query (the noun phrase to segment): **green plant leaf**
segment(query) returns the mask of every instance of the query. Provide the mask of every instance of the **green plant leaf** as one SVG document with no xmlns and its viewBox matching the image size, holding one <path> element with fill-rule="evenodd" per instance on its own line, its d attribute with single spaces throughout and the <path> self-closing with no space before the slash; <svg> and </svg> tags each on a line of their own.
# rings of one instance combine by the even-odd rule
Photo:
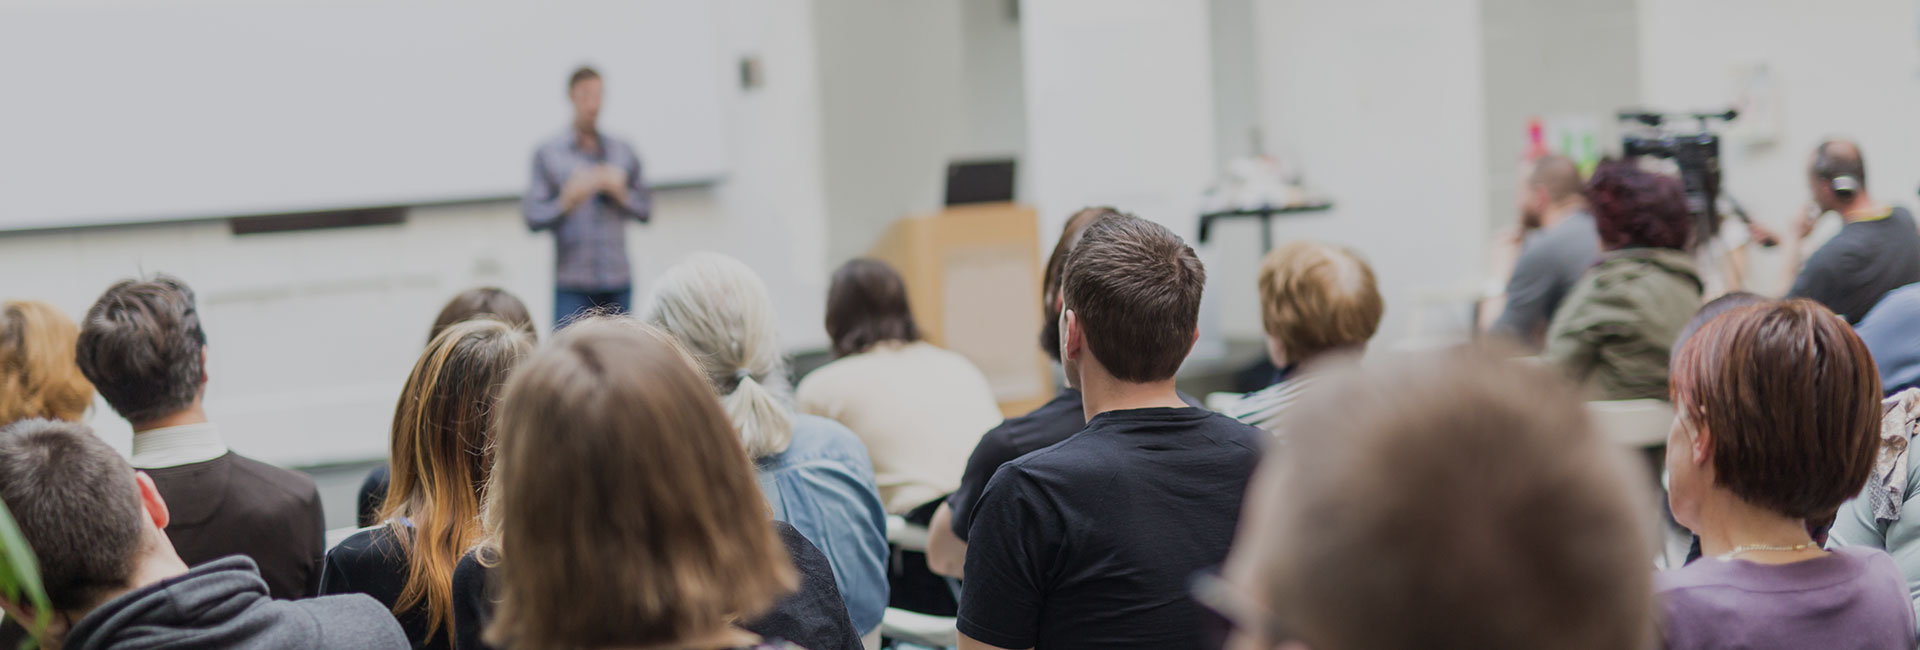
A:
<svg viewBox="0 0 1920 650">
<path fill-rule="evenodd" d="M 28 546 L 4 502 L 0 502 L 0 600 L 6 601 L 10 615 L 22 614 L 23 607 L 33 615 L 33 621 L 19 621 L 32 637 L 21 647 L 30 649 L 51 623 L 52 610 L 39 575 L 37 560 Z"/>
</svg>

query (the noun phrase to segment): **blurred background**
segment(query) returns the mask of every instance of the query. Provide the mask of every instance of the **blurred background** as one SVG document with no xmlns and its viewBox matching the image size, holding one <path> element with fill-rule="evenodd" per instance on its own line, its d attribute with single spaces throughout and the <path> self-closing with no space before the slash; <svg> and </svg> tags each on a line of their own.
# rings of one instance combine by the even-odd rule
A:
<svg viewBox="0 0 1920 650">
<path fill-rule="evenodd" d="M 535 143 L 566 128 L 568 72 L 589 63 L 606 77 L 601 129 L 635 144 L 654 188 L 653 222 L 628 226 L 635 292 L 689 251 L 713 250 L 743 259 L 770 283 L 788 349 L 806 366 L 828 347 L 821 323 L 828 271 L 853 256 L 921 254 L 887 244 L 902 218 L 942 219 L 957 184 L 979 183 L 1035 216 L 1012 240 L 1033 248 L 1011 278 L 1026 281 L 1073 210 L 1106 203 L 1164 223 L 1193 242 L 1210 271 L 1202 339 L 1185 371 L 1201 392 L 1262 356 L 1255 274 L 1264 244 L 1308 237 L 1356 247 L 1374 264 L 1389 308 L 1374 347 L 1416 347 L 1465 340 L 1489 278 L 1488 241 L 1515 222 L 1519 163 L 1541 146 L 1587 162 L 1620 149 L 1619 110 L 1741 111 L 1718 132 L 1724 189 L 1760 223 L 1782 230 L 1807 201 L 1804 165 L 1815 143 L 1831 135 L 1859 140 L 1880 199 L 1910 206 L 1920 170 L 1920 0 L 988 0 L 264 0 L 0 0 L 0 297 L 48 300 L 76 317 L 115 279 L 166 270 L 196 287 L 210 341 L 207 407 L 235 451 L 271 462 L 352 476 L 385 455 L 394 399 L 442 302 L 468 286 L 500 285 L 546 315 L 554 298 L 552 236 L 526 230 L 517 204 Z M 1033 348 L 1037 310 L 960 309 L 947 301 L 941 324 L 1016 322 L 965 350 L 986 368 L 996 347 Z M 1781 253 L 1753 248 L 1746 288 L 1775 295 L 1786 290 Z M 129 427 L 101 403 L 93 424 L 124 451 Z M 959 295 L 1001 275 L 967 276 L 927 275 Z M 1244 214 L 1209 220 L 1203 242 L 1201 214 L 1311 207 L 1261 220 Z M 351 507 L 350 489 L 326 494 L 332 511 Z"/>
</svg>

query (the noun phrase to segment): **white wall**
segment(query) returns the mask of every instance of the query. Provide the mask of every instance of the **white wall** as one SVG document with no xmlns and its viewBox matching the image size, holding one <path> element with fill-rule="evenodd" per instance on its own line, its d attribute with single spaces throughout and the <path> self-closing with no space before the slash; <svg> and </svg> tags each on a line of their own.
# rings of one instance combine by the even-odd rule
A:
<svg viewBox="0 0 1920 650">
<path fill-rule="evenodd" d="M 933 212 L 942 205 L 945 164 L 957 145 L 964 122 L 961 26 L 959 1 L 897 2 L 889 0 L 831 0 L 814 4 L 820 79 L 820 121 L 830 233 L 829 256 L 836 262 L 864 254 L 885 227 L 901 217 Z"/>
<path fill-rule="evenodd" d="M 1210 0 L 1210 40 L 1216 138 L 1216 157 L 1222 163 L 1251 156 L 1254 144 L 1253 131 L 1261 125 L 1260 105 L 1261 83 L 1259 51 L 1256 42 L 1257 26 L 1254 19 L 1254 0 Z"/>
<path fill-rule="evenodd" d="M 1668 110 L 1715 109 L 1729 104 L 1733 95 L 1731 70 L 1738 65 L 1767 63 L 1779 88 L 1784 117 L 1778 145 L 1748 148 L 1729 141 L 1722 149 L 1725 190 L 1738 198 L 1756 218 L 1783 227 L 1809 198 L 1804 169 L 1813 148 L 1824 136 L 1846 136 L 1860 140 L 1867 164 L 1869 191 L 1877 200 L 1912 207 L 1920 174 L 1920 135 L 1920 47 L 1915 47 L 1920 10 L 1912 0 L 1829 0 L 1817 3 L 1738 0 L 1639 0 L 1643 94 L 1647 105 Z M 1756 253 L 1758 290 L 1785 292 L 1783 261 L 1777 253 Z"/>
<path fill-rule="evenodd" d="M 197 288 L 210 341 L 208 408 L 235 449 L 275 463 L 298 464 L 383 457 L 395 398 L 441 302 L 459 290 L 486 283 L 503 286 L 525 299 L 540 321 L 551 313 L 551 238 L 526 232 L 512 203 L 483 203 L 415 210 L 405 225 L 235 237 L 219 222 L 161 225 L 0 236 L 0 297 L 46 299 L 78 317 L 108 283 L 145 272 L 166 271 L 182 276 Z M 735 79 L 734 56 L 759 55 L 766 71 L 766 85 L 748 92 L 730 84 L 725 101 L 734 173 L 713 187 L 660 192 L 652 225 L 630 227 L 629 241 L 639 287 L 690 250 L 716 250 L 740 257 L 768 279 L 789 348 L 825 345 L 820 323 L 824 296 L 826 218 L 820 178 L 817 89 L 810 5 L 786 0 L 728 0 L 712 4 L 727 51 L 720 73 Z M 102 408 L 94 421 L 116 445 L 127 446 L 127 425 Z"/>
<path fill-rule="evenodd" d="M 1331 213 L 1282 219 L 1274 227 L 1277 241 L 1311 238 L 1352 246 L 1364 253 L 1374 267 L 1388 308 L 1375 346 L 1397 344 L 1411 335 L 1443 334 L 1450 326 L 1430 304 L 1464 300 L 1478 287 L 1486 201 L 1479 15 L 1475 0 L 1436 0 L 1414 3 L 1395 0 L 1262 0 L 1255 8 L 1264 93 L 1261 99 L 1270 149 L 1298 161 L 1310 183 L 1329 195 L 1338 205 Z M 1257 305 L 1237 303 L 1247 313 L 1227 313 L 1226 322 L 1258 331 Z M 1253 295 L 1253 274 L 1245 269 L 1242 290 Z M 1237 230 L 1242 238 L 1258 231 L 1249 228 Z"/>
<path fill-rule="evenodd" d="M 1527 146 L 1527 120 L 1536 116 L 1549 121 L 1570 115 L 1594 118 L 1602 133 L 1611 133 L 1618 110 L 1639 105 L 1641 65 L 1637 0 L 1481 0 L 1485 103 L 1488 229 L 1511 227 L 1517 219 L 1517 191 L 1521 161 Z M 1602 151 L 1618 151 L 1619 143 L 1616 137 L 1598 143 Z"/>
<path fill-rule="evenodd" d="M 963 127 L 954 152 L 956 156 L 978 158 L 1008 156 L 1023 159 L 1027 146 L 1024 58 L 1018 15 L 1018 0 L 959 0 L 961 15 L 963 106 Z"/>
<path fill-rule="evenodd" d="M 816 39 L 820 72 L 820 121 L 830 233 L 829 260 L 832 264 L 864 254 L 888 225 L 901 218 L 931 213 L 943 208 L 947 163 L 960 158 L 1024 156 L 1027 137 L 1020 30 L 1010 0 L 931 0 L 912 2 L 885 0 L 835 0 L 815 4 Z"/>
<path fill-rule="evenodd" d="M 1214 139 L 1208 11 L 1206 0 L 1027 0 L 1021 4 L 1021 26 L 1026 62 L 1026 89 L 1031 177 L 1044 233 L 1057 233 L 1071 213 L 1087 205 L 1110 204 L 1160 222 L 1189 238 L 1195 234 L 1197 200 L 1214 173 Z"/>
</svg>

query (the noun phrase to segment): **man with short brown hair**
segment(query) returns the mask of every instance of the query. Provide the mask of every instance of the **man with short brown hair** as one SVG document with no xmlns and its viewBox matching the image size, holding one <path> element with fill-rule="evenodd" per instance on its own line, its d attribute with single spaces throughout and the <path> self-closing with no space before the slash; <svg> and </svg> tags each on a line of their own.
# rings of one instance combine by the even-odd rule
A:
<svg viewBox="0 0 1920 650">
<path fill-rule="evenodd" d="M 53 618 L 53 647 L 86 650 L 117 648 L 194 648 L 220 650 L 405 650 L 408 640 L 387 608 L 366 595 L 331 596 L 291 601 L 273 600 L 254 563 L 245 557 L 224 558 L 189 569 L 163 532 L 188 504 L 169 505 L 152 478 L 134 469 L 84 425 L 48 420 L 25 420 L 0 428 L 0 499 L 9 505 L 28 548 L 37 558 Z"/>
<path fill-rule="evenodd" d="M 1086 423 L 1081 392 L 1071 377 L 1052 400 L 1023 415 L 1008 418 L 982 436 L 969 457 L 959 485 L 933 515 L 929 527 L 927 554 L 929 568 L 937 574 L 963 579 L 967 537 L 980 495 L 1000 465 L 1057 443 L 1080 431 Z M 1121 214 L 1112 207 L 1088 207 L 1074 213 L 1067 221 L 1042 273 L 1043 324 L 1040 341 L 1043 352 L 1057 364 L 1060 360 L 1059 315 L 1063 308 L 1060 290 L 1066 259 L 1088 226 L 1102 217 Z"/>
<path fill-rule="evenodd" d="M 302 598 L 317 593 L 325 532 L 324 516 L 315 482 L 305 475 L 232 453 L 202 406 L 207 381 L 205 336 L 192 290 L 180 279 L 162 273 L 150 280 L 124 280 L 110 287 L 87 312 L 78 338 L 76 364 L 114 410 L 133 425 L 132 466 L 143 470 L 173 506 L 172 524 L 165 531 L 182 558 L 195 567 L 237 553 L 252 558 L 276 598 Z"/>
<path fill-rule="evenodd" d="M 1341 399 L 1304 403 L 1297 409 L 1285 453 L 1272 452 L 1254 483 L 1224 577 L 1208 575 L 1195 580 L 1194 595 L 1211 611 L 1217 632 L 1232 632 L 1234 647 L 1300 650 L 1536 650 L 1636 650 L 1648 648 L 1653 638 L 1651 503 L 1628 456 L 1593 429 L 1575 388 L 1549 371 L 1515 364 L 1483 350 L 1458 349 L 1364 367 L 1354 364 L 1324 374 L 1319 387 Z"/>
<path fill-rule="evenodd" d="M 1189 246 L 1164 227 L 1131 215 L 1103 216 L 1087 228 L 1067 259 L 1062 288 L 1061 357 L 1067 373 L 1082 390 L 1087 427 L 1064 441 L 1002 465 L 982 493 L 970 531 L 958 624 L 963 649 L 1021 648 L 1178 650 L 1201 645 L 1193 623 L 1198 612 L 1185 592 L 1189 575 L 1224 560 L 1245 489 L 1265 437 L 1260 431 L 1219 414 L 1188 406 L 1174 389 L 1174 376 L 1194 342 L 1205 271 Z"/>
</svg>

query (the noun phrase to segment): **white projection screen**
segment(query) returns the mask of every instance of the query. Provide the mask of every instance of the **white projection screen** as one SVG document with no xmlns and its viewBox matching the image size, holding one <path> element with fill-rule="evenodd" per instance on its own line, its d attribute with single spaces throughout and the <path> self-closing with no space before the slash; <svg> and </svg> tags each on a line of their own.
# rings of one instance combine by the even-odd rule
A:
<svg viewBox="0 0 1920 650">
<path fill-rule="evenodd" d="M 567 126 L 566 78 L 580 64 L 595 65 L 607 79 L 601 129 L 633 141 L 656 185 L 716 180 L 728 169 L 722 94 L 730 77 L 714 30 L 716 9 L 701 0 L 304 0 L 192 1 L 0 0 L 0 231 L 298 212 L 513 197 L 525 190 L 533 145 Z"/>
</svg>

